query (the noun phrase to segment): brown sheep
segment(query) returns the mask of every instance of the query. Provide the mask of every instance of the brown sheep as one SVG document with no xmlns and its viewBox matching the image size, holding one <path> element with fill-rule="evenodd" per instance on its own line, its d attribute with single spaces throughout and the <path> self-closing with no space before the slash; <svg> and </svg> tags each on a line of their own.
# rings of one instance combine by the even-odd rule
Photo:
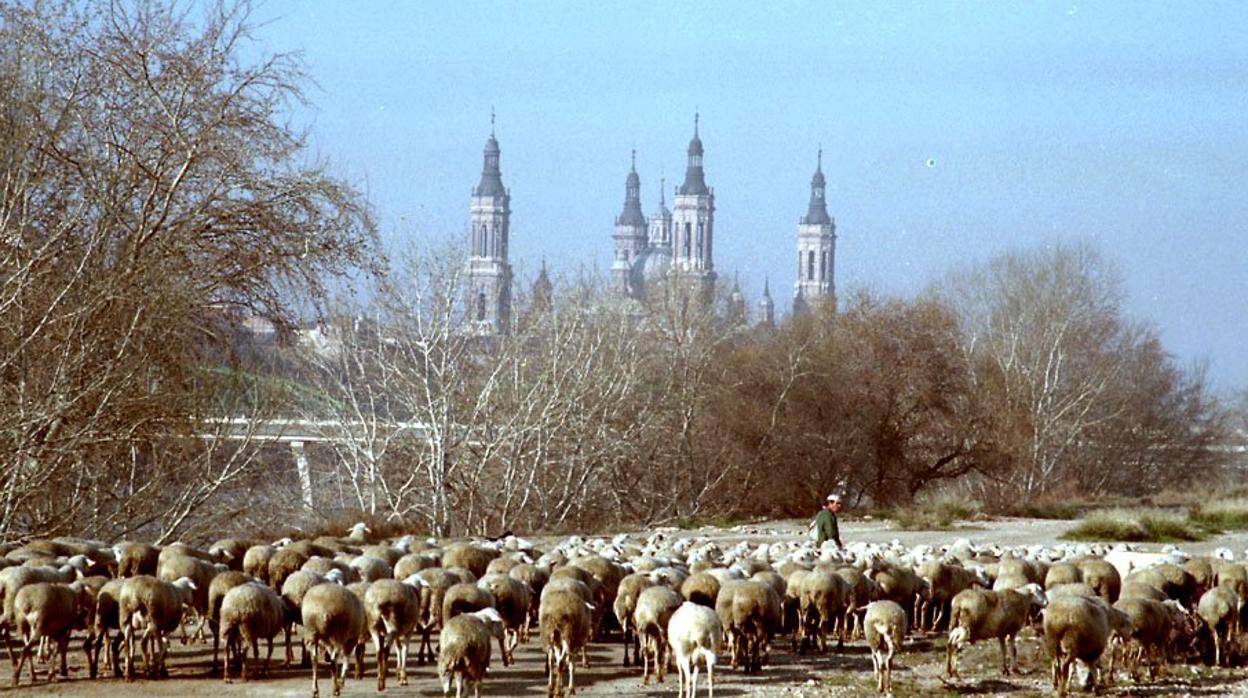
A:
<svg viewBox="0 0 1248 698">
<path fill-rule="evenodd" d="M 547 653 L 548 697 L 564 696 L 562 679 L 565 666 L 567 673 L 567 695 L 575 692 L 573 654 L 579 651 L 583 653 L 592 633 L 590 609 L 580 595 L 572 591 L 547 589 L 542 596 L 539 613 L 539 630 Z"/>
<path fill-rule="evenodd" d="M 18 686 L 23 665 L 35 647 L 45 640 L 55 642 L 60 658 L 60 677 L 67 677 L 67 656 L 70 637 L 74 629 L 90 629 L 93 624 L 94 603 L 88 588 L 80 581 L 69 585 L 43 582 L 23 586 L 17 593 L 14 605 L 14 626 L 23 643 L 12 676 L 12 686 Z M 37 682 L 35 663 L 31 657 L 30 671 L 32 684 Z M 89 640 L 86 647 L 89 654 Z"/>
<path fill-rule="evenodd" d="M 366 628 L 367 620 L 363 604 L 351 591 L 337 584 L 320 584 L 311 588 L 304 597 L 301 613 L 304 641 L 312 647 L 312 656 L 317 660 L 312 662 L 313 698 L 319 697 L 318 672 L 322 648 L 327 651 L 332 669 L 333 685 L 333 695 L 339 696 L 349 667 L 350 659 Z M 340 659 L 342 663 L 340 671 L 338 665 Z"/>
<path fill-rule="evenodd" d="M 624 648 L 623 666 L 630 667 L 629 652 L 629 646 L 632 645 L 634 659 L 640 662 L 640 641 L 633 618 L 640 593 L 654 584 L 647 575 L 639 573 L 633 573 L 622 579 L 620 583 L 618 592 L 613 604 L 613 611 L 620 622 L 622 631 L 622 641 Z"/>
<path fill-rule="evenodd" d="M 251 581 L 230 589 L 222 600 L 220 610 L 221 635 L 225 638 L 226 656 L 223 669 L 224 682 L 230 683 L 231 656 L 241 663 L 241 681 L 248 681 L 249 666 L 247 649 L 250 645 L 253 662 L 259 659 L 258 641 L 263 638 L 267 644 L 267 652 L 261 675 L 268 675 L 273 649 L 273 638 L 285 627 L 286 611 L 283 600 L 278 594 L 259 582 Z"/>
</svg>

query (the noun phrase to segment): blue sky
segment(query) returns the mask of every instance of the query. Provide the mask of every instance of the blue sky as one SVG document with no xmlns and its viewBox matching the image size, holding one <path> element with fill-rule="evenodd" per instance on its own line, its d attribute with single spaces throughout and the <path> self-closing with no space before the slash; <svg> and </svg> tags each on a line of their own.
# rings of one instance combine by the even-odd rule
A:
<svg viewBox="0 0 1248 698">
<path fill-rule="evenodd" d="M 645 212 L 657 204 L 660 175 L 672 186 L 681 179 L 694 110 L 700 110 L 708 183 L 716 188 L 716 267 L 723 279 L 739 271 L 743 288 L 754 298 L 768 275 L 779 307 L 789 306 L 797 220 L 805 209 L 816 150 L 822 143 L 830 212 L 838 221 L 837 282 L 840 292 L 864 286 L 884 292 L 912 293 L 949 268 L 1002 250 L 1074 239 L 1091 239 L 1122 269 L 1131 314 L 1157 324 L 1169 349 L 1183 362 L 1208 359 L 1216 388 L 1248 387 L 1248 7 L 1248 3 L 996 3 L 298 2 L 272 1 L 259 7 L 257 37 L 268 50 L 300 51 L 319 86 L 308 93 L 315 107 L 295 117 L 311 126 L 316 150 L 367 190 L 391 242 L 406 236 L 438 238 L 465 232 L 469 193 L 478 178 L 491 107 L 496 110 L 504 180 L 513 192 L 512 262 L 522 276 L 534 274 L 544 257 L 554 269 L 573 274 L 583 263 L 605 270 L 610 258 L 612 223 L 622 204 L 630 149 L 636 146 Z"/>
</svg>

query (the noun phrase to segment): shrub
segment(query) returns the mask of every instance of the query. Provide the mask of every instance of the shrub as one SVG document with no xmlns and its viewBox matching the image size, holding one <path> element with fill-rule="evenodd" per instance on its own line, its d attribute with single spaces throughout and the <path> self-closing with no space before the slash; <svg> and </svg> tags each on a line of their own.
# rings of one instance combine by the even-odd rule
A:
<svg viewBox="0 0 1248 698">
<path fill-rule="evenodd" d="M 973 500 L 947 495 L 943 495 L 907 509 L 896 510 L 887 514 L 901 530 L 947 530 L 953 528 L 956 522 L 977 518 L 981 513 L 981 505 Z"/>
<path fill-rule="evenodd" d="M 1085 516 L 1077 526 L 1062 535 L 1063 539 L 1085 541 L 1137 542 L 1189 542 L 1205 540 L 1208 530 L 1181 516 L 1158 510 L 1136 510 L 1110 509 L 1097 511 Z"/>
<path fill-rule="evenodd" d="M 1189 519 L 1193 522 L 1208 529 L 1229 530 L 1243 530 L 1248 529 L 1248 497 L 1240 497 L 1220 499 L 1204 504 L 1196 504 L 1189 510 Z"/>
</svg>

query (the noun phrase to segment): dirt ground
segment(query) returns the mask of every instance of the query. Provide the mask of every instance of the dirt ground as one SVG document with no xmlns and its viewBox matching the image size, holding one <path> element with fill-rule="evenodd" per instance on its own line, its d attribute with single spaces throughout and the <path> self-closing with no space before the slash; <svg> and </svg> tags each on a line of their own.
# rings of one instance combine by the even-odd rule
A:
<svg viewBox="0 0 1248 698">
<path fill-rule="evenodd" d="M 119 696 L 306 696 L 311 694 L 310 671 L 281 666 L 282 648 L 275 648 L 276 660 L 268 679 L 229 685 L 210 675 L 211 645 L 181 645 L 175 641 L 170 657 L 170 679 L 155 681 L 88 680 L 82 653 L 71 649 L 69 680 L 46 684 L 46 666 L 39 666 L 41 683 L 31 688 L 29 672 L 24 670 L 21 688 L 7 691 L 10 695 Z M 945 640 L 942 636 L 909 636 L 894 669 L 894 696 L 1004 695 L 1018 697 L 1052 695 L 1043 647 L 1030 629 L 1019 640 L 1019 659 L 1024 676 L 1003 678 L 1000 673 L 1000 655 L 995 643 L 978 643 L 960 656 L 961 678 L 948 683 L 942 678 Z M 876 695 L 869 654 L 861 641 L 848 644 L 843 651 L 823 655 L 791 653 L 786 639 L 777 638 L 770 661 L 761 673 L 750 675 L 728 668 L 723 654 L 716 676 L 716 696 L 767 696 L 853 697 Z M 1007 520 L 979 523 L 974 528 L 949 532 L 904 532 L 892 530 L 886 522 L 850 522 L 842 525 L 845 540 L 887 541 L 897 537 L 907 544 L 948 542 L 958 537 L 1015 545 L 1053 542 L 1070 522 Z M 1179 665 L 1158 681 L 1135 683 L 1122 672 L 1105 694 L 1128 696 L 1248 696 L 1248 668 L 1225 669 Z M 590 644 L 590 669 L 575 672 L 578 695 L 666 696 L 677 693 L 677 677 L 673 671 L 662 685 L 641 686 L 640 669 L 623 667 L 618 637 Z M 544 695 L 543 656 L 536 640 L 518 649 L 516 665 L 503 668 L 496 657 L 482 688 L 485 695 L 506 696 Z M 799 532 L 804 522 L 778 522 L 729 528 L 670 532 L 675 536 L 689 535 L 762 542 L 788 539 Z M 418 666 L 412 661 L 409 686 L 400 688 L 391 680 L 386 693 L 397 696 L 438 696 L 442 692 L 433 665 Z M 1242 555 L 1248 540 L 1243 536 L 1226 536 L 1184 548 L 1196 554 L 1226 545 Z M 362 680 L 348 679 L 343 696 L 377 695 L 370 648 L 367 677 Z M 12 674 L 8 662 L 0 662 L 0 686 L 8 687 Z M 321 678 L 321 692 L 331 695 L 331 681 Z"/>
</svg>

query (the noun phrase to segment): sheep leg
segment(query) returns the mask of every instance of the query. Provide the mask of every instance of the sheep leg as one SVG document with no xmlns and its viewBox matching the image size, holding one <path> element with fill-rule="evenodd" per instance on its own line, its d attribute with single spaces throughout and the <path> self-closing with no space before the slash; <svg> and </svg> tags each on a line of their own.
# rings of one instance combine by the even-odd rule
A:
<svg viewBox="0 0 1248 698">
<path fill-rule="evenodd" d="M 1010 676 L 1009 649 L 1006 636 L 997 637 L 1002 659 L 1002 670 L 1003 676 Z"/>
<path fill-rule="evenodd" d="M 568 686 L 567 695 L 570 696 L 575 695 L 575 687 L 574 676 L 575 662 L 571 661 L 571 647 L 565 647 L 565 656 L 569 659 L 567 660 L 568 672 Z M 582 647 L 582 655 L 584 658 L 585 647 Z M 584 668 L 588 668 L 588 664 L 586 663 Z"/>
<path fill-rule="evenodd" d="M 707 672 L 708 698 L 714 698 L 714 683 L 713 681 L 714 653 L 703 655 L 706 662 Z"/>
<path fill-rule="evenodd" d="M 21 646 L 21 651 L 17 658 L 13 663 L 14 669 L 11 679 L 11 685 L 16 688 L 20 683 L 21 672 L 26 660 L 29 644 L 24 641 Z M 32 675 L 32 684 L 35 682 Z M 32 673 L 33 671 L 33 661 L 32 663 Z"/>
<path fill-rule="evenodd" d="M 270 668 L 274 644 L 272 635 L 267 638 L 267 649 L 265 661 L 262 668 L 261 675 L 267 678 Z"/>
<path fill-rule="evenodd" d="M 375 650 L 377 670 L 377 691 L 385 691 L 387 655 L 387 646 L 388 639 L 383 639 L 383 632 L 374 626 L 370 631 L 371 638 L 374 644 Z"/>
<path fill-rule="evenodd" d="M 464 679 L 463 672 L 456 670 L 454 677 L 456 692 L 456 698 L 462 698 L 463 681 Z"/>
<path fill-rule="evenodd" d="M 406 635 L 400 638 L 397 646 L 399 681 L 400 686 L 408 686 L 407 666 L 410 638 Z"/>
<path fill-rule="evenodd" d="M 312 675 L 313 685 L 312 698 L 319 698 L 318 671 L 318 666 L 320 662 L 318 661 L 312 663 Z M 314 638 L 313 641 L 313 650 L 314 654 L 319 654 L 319 641 Z"/>
<path fill-rule="evenodd" d="M 222 668 L 223 680 L 226 684 L 231 683 L 230 671 L 231 663 L 231 643 L 230 638 L 227 634 L 225 645 L 225 651 L 224 664 Z"/>
<path fill-rule="evenodd" d="M 623 660 L 623 667 L 630 667 L 629 655 L 630 633 L 628 622 L 621 622 L 622 628 Z"/>
</svg>

